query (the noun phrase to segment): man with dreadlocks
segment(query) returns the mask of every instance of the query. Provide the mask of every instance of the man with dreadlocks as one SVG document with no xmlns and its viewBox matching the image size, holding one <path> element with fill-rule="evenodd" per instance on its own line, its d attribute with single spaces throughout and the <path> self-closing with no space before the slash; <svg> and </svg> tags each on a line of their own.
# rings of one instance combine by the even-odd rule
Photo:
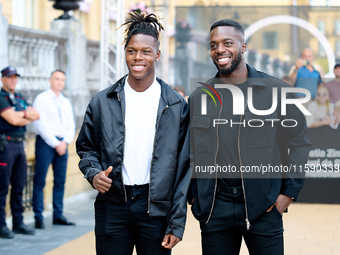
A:
<svg viewBox="0 0 340 255">
<path fill-rule="evenodd" d="M 182 239 L 186 218 L 186 198 L 190 181 L 189 160 L 189 139 L 188 134 L 189 112 L 188 105 L 182 96 L 175 92 L 163 81 L 155 76 L 155 66 L 160 57 L 159 43 L 160 31 L 163 27 L 154 14 L 146 14 L 129 13 L 130 20 L 122 25 L 126 25 L 124 45 L 126 62 L 129 72 L 113 85 L 94 96 L 87 107 L 83 124 L 76 143 L 77 151 L 80 158 L 79 168 L 93 187 L 99 191 L 95 204 L 95 229 L 97 254 L 107 254 L 124 255 L 131 254 L 135 245 L 138 255 L 154 255 L 171 254 L 171 249 Z"/>
</svg>

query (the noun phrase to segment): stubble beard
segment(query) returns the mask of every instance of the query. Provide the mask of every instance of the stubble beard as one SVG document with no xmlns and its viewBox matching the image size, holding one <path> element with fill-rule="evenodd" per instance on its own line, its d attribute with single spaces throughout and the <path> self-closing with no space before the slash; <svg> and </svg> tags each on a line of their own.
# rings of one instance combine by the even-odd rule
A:
<svg viewBox="0 0 340 255">
<path fill-rule="evenodd" d="M 234 71 L 241 61 L 242 57 L 242 55 L 241 50 L 239 53 L 238 51 L 237 57 L 231 62 L 231 66 L 228 68 L 220 68 L 216 62 L 214 61 L 213 61 L 218 70 L 219 73 L 223 75 L 228 75 L 232 73 Z"/>
</svg>

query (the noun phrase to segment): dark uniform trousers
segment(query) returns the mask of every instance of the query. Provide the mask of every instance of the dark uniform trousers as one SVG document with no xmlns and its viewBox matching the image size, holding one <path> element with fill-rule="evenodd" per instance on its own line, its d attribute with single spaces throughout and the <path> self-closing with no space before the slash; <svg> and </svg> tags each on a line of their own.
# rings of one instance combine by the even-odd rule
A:
<svg viewBox="0 0 340 255">
<path fill-rule="evenodd" d="M 95 224 L 96 246 L 96 251 L 98 255 L 131 255 L 135 246 L 138 255 L 170 255 L 172 251 L 161 246 L 162 241 L 167 227 L 167 217 L 150 217 L 148 213 L 148 200 L 149 184 L 144 185 L 126 186 L 127 195 L 127 204 L 119 204 L 97 200 L 95 203 Z"/>
<path fill-rule="evenodd" d="M 256 222 L 252 223 L 249 230 L 246 229 L 245 214 L 245 206 L 242 187 L 228 187 L 223 185 L 219 185 L 217 190 L 215 204 L 211 218 L 207 224 L 200 223 L 203 255 L 239 255 L 241 244 L 243 237 L 248 249 L 250 255 L 283 255 L 283 231 L 282 216 L 275 206 L 270 212 L 265 212 Z"/>
<path fill-rule="evenodd" d="M 6 224 L 6 212 L 5 214 L 6 199 L 9 187 L 9 184 L 11 184 L 11 189 L 10 202 L 11 210 L 13 218 L 13 228 L 23 223 L 23 218 L 22 214 L 24 210 L 22 203 L 22 197 L 23 191 L 26 181 L 27 169 L 27 165 L 26 156 L 24 150 L 23 142 L 18 142 L 18 143 L 9 141 L 5 148 L 3 152 L 0 152 L 0 227 L 5 226 Z"/>
</svg>

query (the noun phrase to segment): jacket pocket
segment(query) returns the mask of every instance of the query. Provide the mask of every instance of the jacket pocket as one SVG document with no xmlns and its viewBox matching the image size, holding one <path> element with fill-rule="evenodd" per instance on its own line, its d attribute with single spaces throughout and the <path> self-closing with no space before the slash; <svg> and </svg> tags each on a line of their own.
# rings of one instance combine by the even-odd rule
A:
<svg viewBox="0 0 340 255">
<path fill-rule="evenodd" d="M 205 152 L 207 153 L 211 151 L 212 142 L 211 139 L 212 118 L 209 116 L 193 116 L 191 123 L 191 127 L 194 141 L 191 142 L 194 146 L 195 151 L 200 152 Z"/>
<path fill-rule="evenodd" d="M 277 113 L 275 112 L 269 115 L 263 116 L 255 115 L 250 112 L 245 112 L 245 130 L 247 141 L 247 148 L 257 148 L 274 147 L 276 138 L 277 128 L 279 121 Z"/>
</svg>

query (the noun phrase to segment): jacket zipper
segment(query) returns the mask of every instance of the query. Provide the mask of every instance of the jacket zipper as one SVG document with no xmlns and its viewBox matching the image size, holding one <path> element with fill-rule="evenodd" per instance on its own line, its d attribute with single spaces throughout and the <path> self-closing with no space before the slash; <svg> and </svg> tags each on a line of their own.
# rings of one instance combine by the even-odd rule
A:
<svg viewBox="0 0 340 255">
<path fill-rule="evenodd" d="M 241 176 L 242 186 L 243 193 L 245 205 L 246 220 L 245 218 L 246 226 L 247 230 L 249 230 L 251 225 L 248 216 L 248 212 L 246 199 L 244 183 L 243 174 L 242 170 L 241 172 Z M 241 159 L 240 146 L 240 137 L 241 125 L 239 126 L 238 137 L 238 152 L 240 165 L 240 169 L 241 169 L 242 163 Z M 240 118 L 240 122 L 242 122 L 243 114 Z M 246 109 L 248 103 L 248 99 L 245 106 Z"/>
<path fill-rule="evenodd" d="M 127 195 L 123 179 L 123 170 L 124 156 L 125 140 L 126 129 L 125 126 L 125 118 L 124 111 L 121 100 L 118 93 L 117 92 L 117 96 L 118 100 L 120 103 L 122 111 L 122 115 L 124 126 L 124 132 L 123 149 L 122 154 L 123 158 L 121 166 L 121 172 L 122 184 L 124 192 L 125 203 L 127 203 Z"/>
<path fill-rule="evenodd" d="M 217 186 L 217 172 L 216 170 L 215 181 L 214 193 L 212 206 L 210 212 L 210 213 L 207 220 L 205 224 L 209 224 L 208 223 L 211 217 L 213 210 L 216 196 Z M 217 144 L 215 158 L 215 168 L 216 166 L 217 156 L 219 148 L 219 136 L 218 132 L 219 128 L 219 124 L 217 127 L 217 131 L 216 135 L 217 139 Z M 219 114 L 218 118 L 220 119 L 222 109 L 222 105 L 221 105 Z M 221 93 L 219 92 L 222 104 L 223 104 L 223 98 Z"/>
<path fill-rule="evenodd" d="M 159 125 L 160 119 L 164 111 L 164 115 L 169 107 L 169 105 L 166 105 L 162 111 L 157 121 L 157 124 L 154 139 L 153 146 L 152 157 L 150 165 L 149 176 L 149 185 L 148 202 L 148 208 L 147 212 L 149 215 L 150 211 L 150 195 L 151 179 L 151 173 L 153 160 L 154 156 L 155 144 L 156 137 Z"/>
</svg>

